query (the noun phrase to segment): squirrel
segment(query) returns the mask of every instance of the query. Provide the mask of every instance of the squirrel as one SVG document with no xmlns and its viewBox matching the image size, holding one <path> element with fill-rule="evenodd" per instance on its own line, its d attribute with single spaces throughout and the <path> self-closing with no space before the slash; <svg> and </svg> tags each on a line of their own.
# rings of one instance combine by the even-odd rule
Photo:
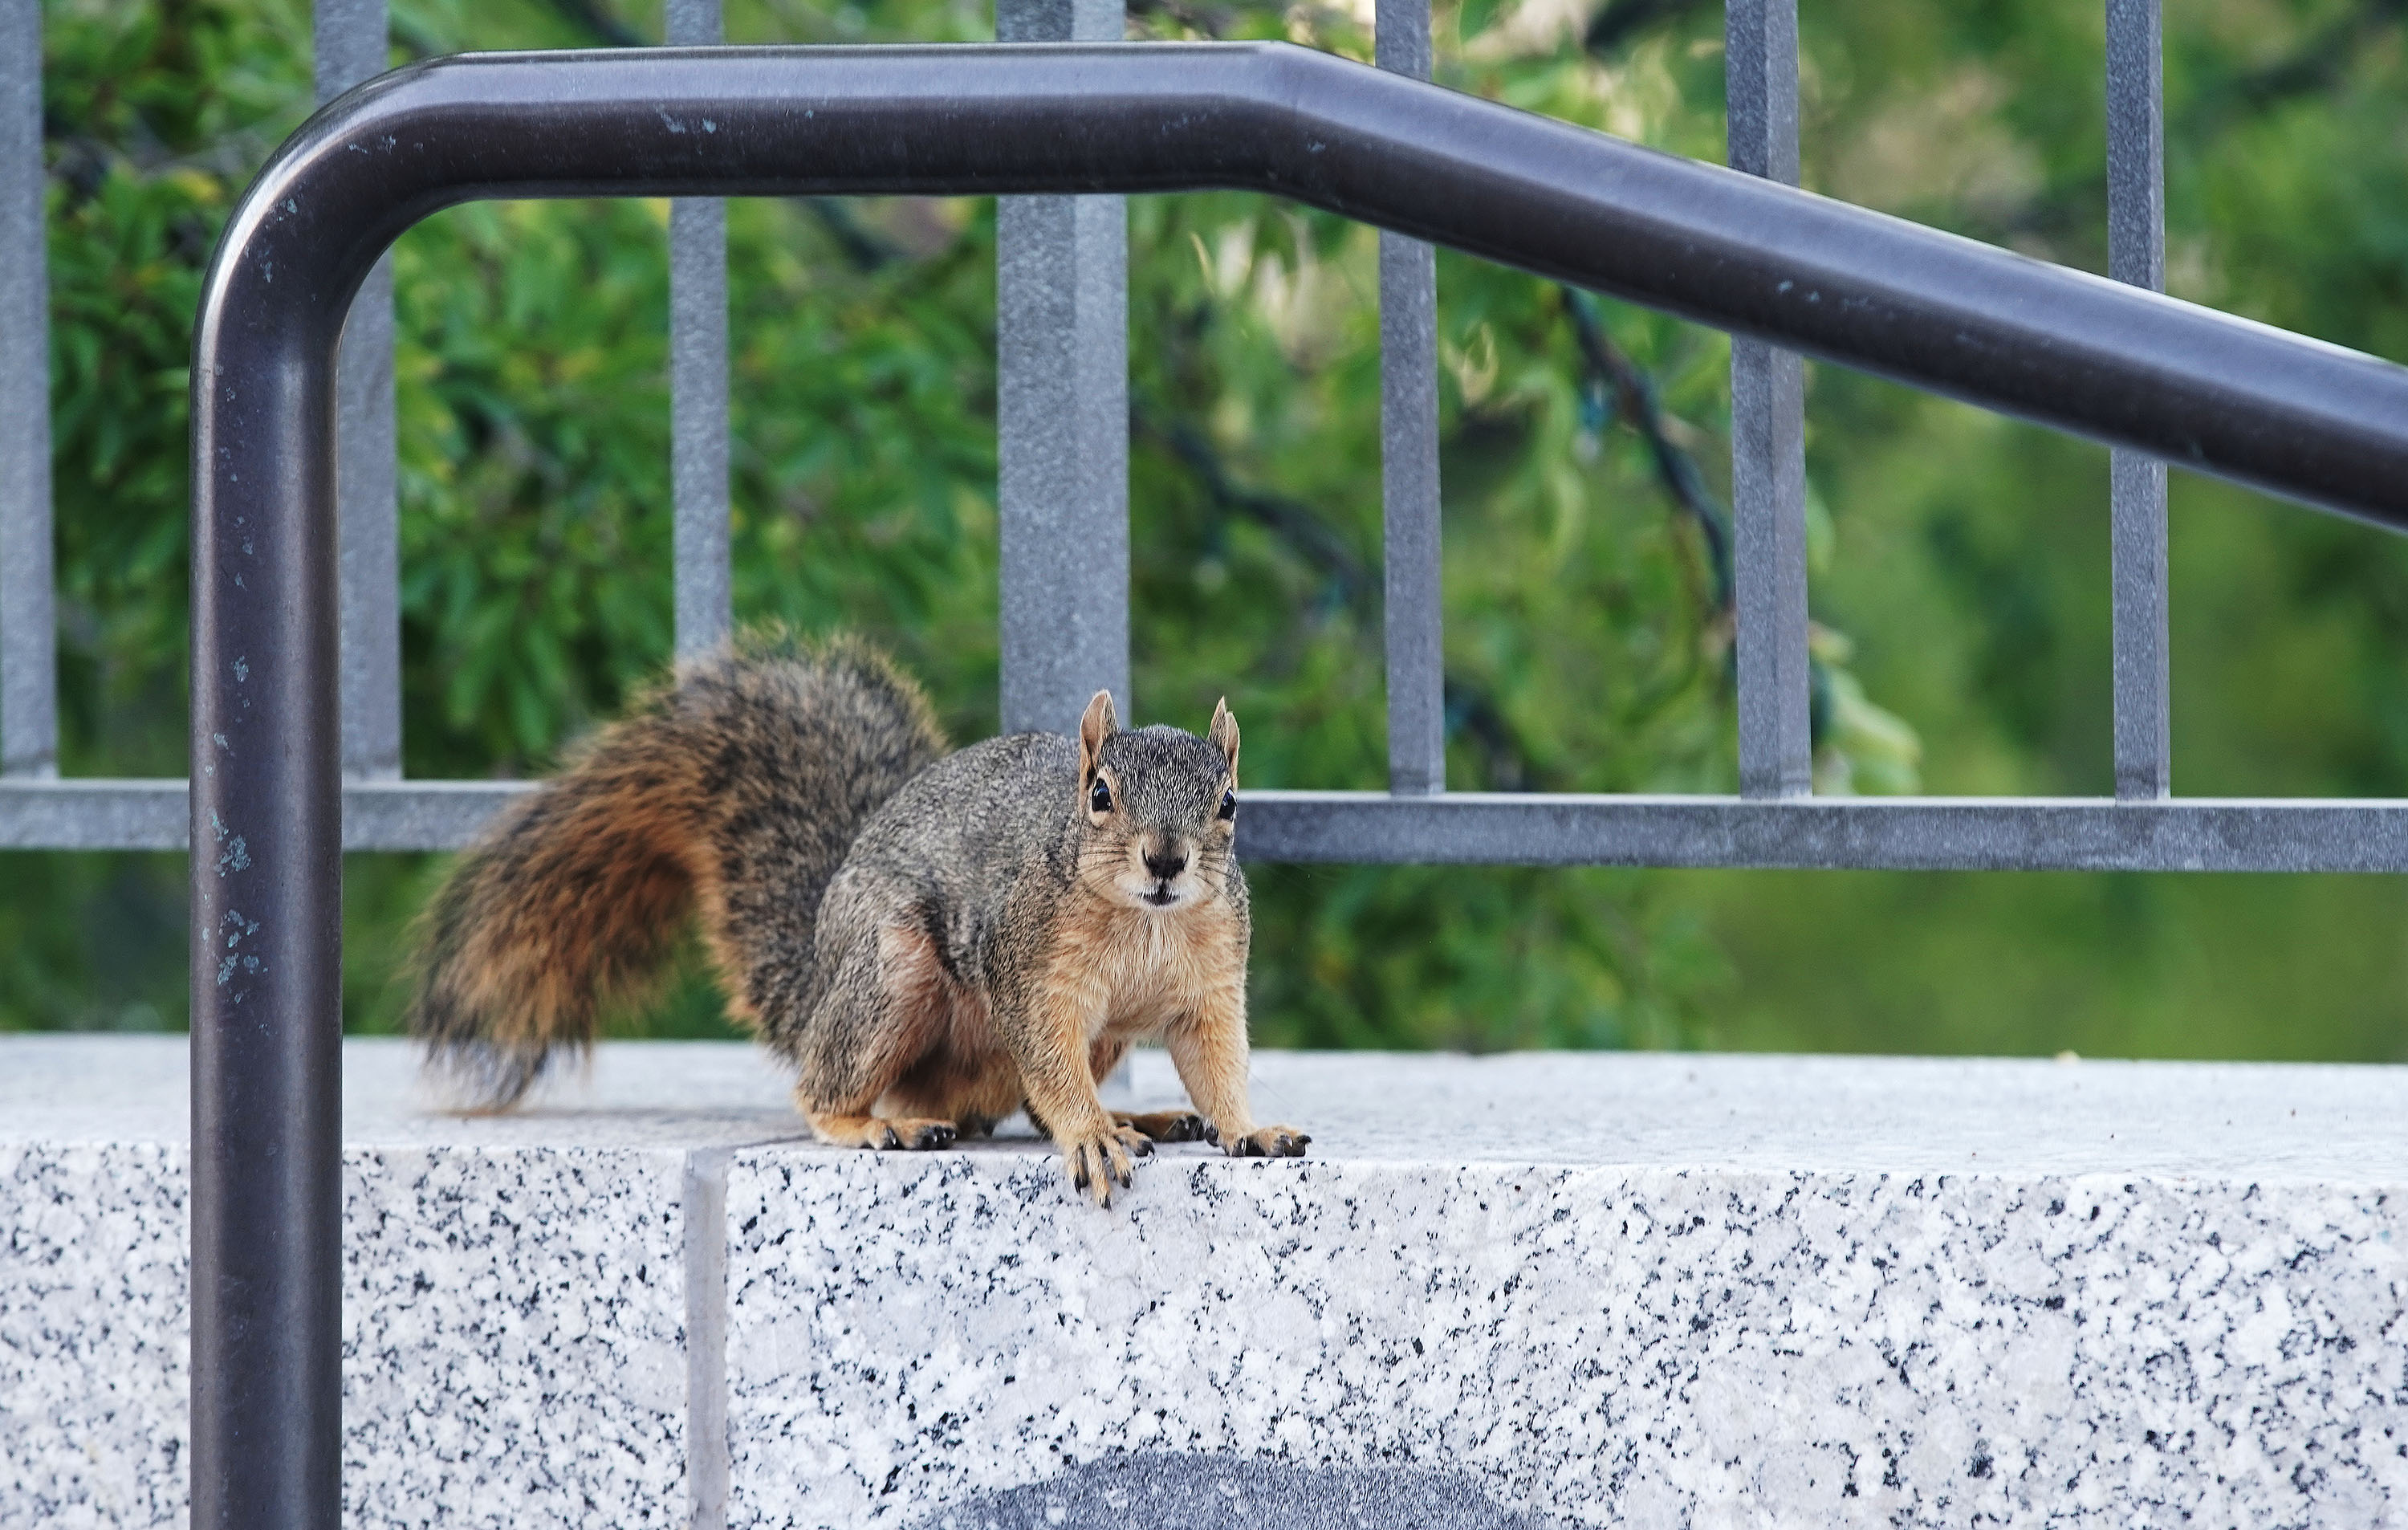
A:
<svg viewBox="0 0 2408 1530">
<path fill-rule="evenodd" d="M 626 715 L 572 751 L 561 772 L 511 808 L 454 866 L 424 914 L 408 1025 L 433 1069 L 464 1087 L 478 1109 L 513 1105 L 560 1054 L 588 1048 L 604 1004 L 640 1000 L 693 913 L 733 1015 L 796 1072 L 796 1104 L 819 1140 L 842 1147 L 931 1150 L 986 1134 L 1017 1108 L 1057 1145 L 1074 1185 L 1104 1206 L 1157 1142 L 1209 1140 L 1232 1156 L 1300 1156 L 1312 1138 L 1287 1126 L 1256 1126 L 1249 1110 L 1246 970 L 1251 923 L 1246 883 L 1234 855 L 1240 730 L 1224 699 L 1202 737 L 1167 725 L 1122 731 L 1109 692 L 1096 694 L 1072 737 L 1039 732 L 996 737 L 951 753 L 924 693 L 877 650 L 852 638 L 810 645 L 775 630 L 742 634 L 638 696 Z M 1107 1112 L 1096 1088 L 1135 1041 L 1163 1041 L 1197 1112 Z"/>
</svg>

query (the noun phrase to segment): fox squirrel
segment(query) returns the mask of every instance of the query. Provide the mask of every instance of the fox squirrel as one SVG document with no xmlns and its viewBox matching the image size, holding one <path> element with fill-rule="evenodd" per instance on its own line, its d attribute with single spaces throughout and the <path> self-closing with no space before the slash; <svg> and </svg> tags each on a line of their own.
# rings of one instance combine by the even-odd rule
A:
<svg viewBox="0 0 2408 1530">
<path fill-rule="evenodd" d="M 734 1015 L 798 1072 L 796 1103 L 821 1141 L 876 1149 L 939 1149 L 1019 1109 L 1060 1148 L 1074 1184 L 1104 1205 L 1157 1141 L 1211 1140 L 1231 1155 L 1300 1156 L 1311 1137 L 1285 1126 L 1256 1127 L 1248 1109 L 1245 969 L 1251 924 L 1246 885 L 1234 855 L 1240 730 L 1224 701 L 1204 737 L 1165 726 L 1121 731 L 1108 692 L 1095 695 L 1073 739 L 1042 732 L 1003 736 L 949 753 L 927 700 L 882 653 L 854 640 L 810 647 L 778 633 L 752 633 L 685 665 L 599 734 L 459 862 L 427 910 L 409 1026 L 436 1067 L 492 1110 L 514 1104 L 560 1052 L 588 1046 L 602 1002 L 640 995 L 692 909 Z M 1200 1114 L 1106 1112 L 1096 1087 L 1135 1040 L 1162 1038 Z"/>
</svg>

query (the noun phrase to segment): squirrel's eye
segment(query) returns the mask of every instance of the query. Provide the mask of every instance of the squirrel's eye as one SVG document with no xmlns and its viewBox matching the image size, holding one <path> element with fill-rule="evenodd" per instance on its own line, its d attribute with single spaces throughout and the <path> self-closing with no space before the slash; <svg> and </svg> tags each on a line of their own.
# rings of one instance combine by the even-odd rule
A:
<svg viewBox="0 0 2408 1530">
<path fill-rule="evenodd" d="M 1225 821 L 1234 820 L 1237 809 L 1237 800 L 1233 791 L 1226 791 L 1217 814 L 1219 819 Z"/>
<path fill-rule="evenodd" d="M 1110 812 L 1112 808 L 1112 795 L 1105 780 L 1099 778 L 1094 783 L 1090 794 L 1089 804 L 1091 811 L 1100 814 Z"/>
</svg>

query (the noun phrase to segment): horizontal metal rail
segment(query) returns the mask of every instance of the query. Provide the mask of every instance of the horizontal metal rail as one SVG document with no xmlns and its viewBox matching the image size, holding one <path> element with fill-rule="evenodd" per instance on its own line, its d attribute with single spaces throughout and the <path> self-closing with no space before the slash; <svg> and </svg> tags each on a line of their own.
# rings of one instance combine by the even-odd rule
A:
<svg viewBox="0 0 2408 1530">
<path fill-rule="evenodd" d="M 2387 524 L 2408 524 L 2408 372 L 2362 356 L 1340 60 L 1281 45 L 1089 45 L 484 56 L 421 64 L 366 83 L 314 116 L 267 165 L 227 226 L 205 289 L 194 359 L 193 884 L 194 888 L 193 1512 L 196 1526 L 333 1526 L 338 1518 L 338 1095 L 340 851 L 346 829 L 337 695 L 335 347 L 354 292 L 396 235 L 437 208 L 482 196 L 1127 193 L 1231 187 L 1273 192 L 1407 234 Z M 1982 806 L 1329 795 L 1258 796 L 1248 820 L 1300 855 L 1392 842 L 1420 859 L 1622 857 L 1656 815 L 1724 814 L 1732 843 L 1842 846 L 1861 833 L 1908 856 L 1919 823 L 1943 840 Z M 2163 823 L 2162 855 L 2248 843 L 2256 819 L 2158 818 L 2157 805 L 2077 804 L 2065 842 L 2113 852 Z M 2326 830 L 2380 840 L 2389 810 Z"/>
<path fill-rule="evenodd" d="M 2140 802 L 2091 797 L 1923 797 L 1774 799 L 1679 794 L 1414 794 L 1252 789 L 1247 794 L 1239 847 L 1248 861 L 1374 864 L 1597 865 L 1699 868 L 2408 873 L 2408 803 L 2376 799 L 2160 799 Z M 187 847 L 187 794 L 182 780 L 89 779 L 0 784 L 0 851 L 38 848 L 89 851 L 179 851 Z M 456 850 L 472 842 L 496 812 L 535 787 L 528 781 L 349 781 L 343 787 L 342 849 L 355 852 Z"/>
<path fill-rule="evenodd" d="M 2192 799 L 2135 804 L 2098 798 L 1847 798 L 1754 799 L 1731 796 L 1543 794 L 1462 793 L 1418 800 L 1366 792 L 1248 792 L 1240 844 L 1249 854 L 1274 861 L 1785 868 L 2198 871 L 2394 872 L 2408 868 L 2408 812 L 2394 801 Z"/>
</svg>

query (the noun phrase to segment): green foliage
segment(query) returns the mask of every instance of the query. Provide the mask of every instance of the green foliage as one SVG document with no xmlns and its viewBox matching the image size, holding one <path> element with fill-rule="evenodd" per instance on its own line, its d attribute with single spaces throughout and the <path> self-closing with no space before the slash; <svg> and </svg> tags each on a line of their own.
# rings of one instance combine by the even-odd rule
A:
<svg viewBox="0 0 2408 1530">
<path fill-rule="evenodd" d="M 1694 1045 L 2391 1055 L 2406 958 L 2325 963 L 2358 984 L 2290 982 L 2329 950 L 2399 951 L 2398 894 L 2372 880 L 1837 877 L 1265 866 L 1253 994 L 1265 1042 L 1349 1046 Z M 669 652 L 665 204 L 473 206 L 432 219 L 396 247 L 407 769 L 414 777 L 532 773 Z M 1440 257 L 1449 781 L 1463 789 L 1701 792 L 1732 788 L 1729 628 L 1711 528 L 1727 488 L 1727 345 L 1714 334 L 1607 303 L 1587 348 L 1555 288 L 1472 260 Z M 1246 721 L 1249 785 L 1376 787 L 1384 782 L 1374 235 L 1266 198 L 1218 193 L 1131 200 L 1133 625 L 1140 714 L 1198 726 L 1224 692 Z M 46 1 L 65 761 L 70 773 L 177 774 L 183 746 L 185 340 L 206 256 L 247 175 L 309 106 L 305 13 L 294 0 Z M 957 739 L 992 730 L 996 701 L 993 204 L 889 199 L 730 205 L 738 612 L 872 635 L 926 679 Z M 2099 793 L 2108 786 L 2103 454 L 1830 368 L 1810 372 L 1819 789 Z M 2314 0 L 2220 0 L 2167 15 L 2172 284 L 2178 293 L 2389 355 L 2408 355 L 2408 167 L 2397 9 Z M 1986 0 L 1971 6 L 1812 7 L 1806 21 L 1806 179 L 1818 189 L 2057 260 L 2103 266 L 2102 41 L 2096 0 Z M 2403 553 L 2376 536 L 2187 482 L 2176 489 L 2176 720 L 2186 791 L 2396 792 L 2408 767 Z M 1440 81 L 1693 156 L 1720 157 L 1720 7 L 1612 0 L 1598 23 L 1556 5 L 1465 0 L 1437 15 Z M 0 1025 L 179 1023 L 180 871 L 173 857 L 12 856 L 0 896 Z M 613 13 L 580 0 L 395 0 L 395 59 L 473 47 L 562 47 L 658 35 L 658 9 Z M 406 922 L 441 867 L 434 858 L 354 857 L 347 874 L 347 1022 L 389 1026 Z M 794 0 L 737 0 L 734 41 L 976 40 L 987 13 L 954 0 L 810 9 Z M 1352 11 L 1134 7 L 1137 36 L 1282 36 L 1367 57 L 1370 38 Z M 717 1000 L 693 960 L 654 1032 L 718 1034 Z M 2286 984 L 2330 1005 L 2329 1024 L 2286 1028 Z"/>
</svg>

